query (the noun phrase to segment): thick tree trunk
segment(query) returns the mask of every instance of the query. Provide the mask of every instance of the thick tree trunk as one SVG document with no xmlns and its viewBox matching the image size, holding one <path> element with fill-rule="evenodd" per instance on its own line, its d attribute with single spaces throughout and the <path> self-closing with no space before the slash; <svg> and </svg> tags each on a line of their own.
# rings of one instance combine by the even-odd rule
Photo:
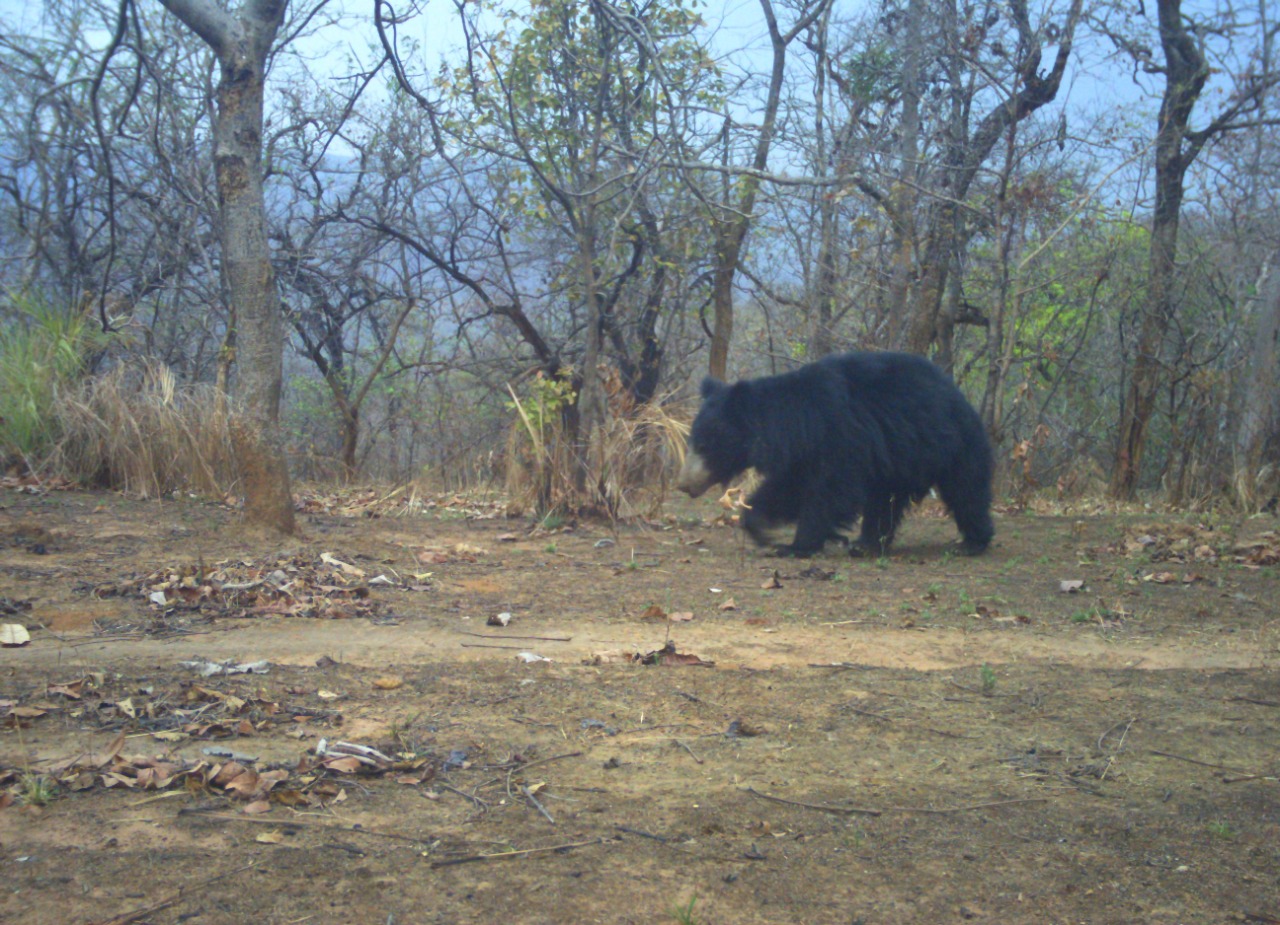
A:
<svg viewBox="0 0 1280 925">
<path fill-rule="evenodd" d="M 214 163 L 219 202 L 222 270 L 239 328 L 236 333 L 239 402 L 250 421 L 237 432 L 236 444 L 245 495 L 246 521 L 290 534 L 296 529 L 287 467 L 278 422 L 282 382 L 284 331 L 280 303 L 268 245 L 262 173 L 262 137 L 266 59 L 284 18 L 288 0 L 250 0 L 231 14 L 210 0 L 160 0 L 164 6 L 212 47 L 221 67 L 213 132 Z"/>
</svg>

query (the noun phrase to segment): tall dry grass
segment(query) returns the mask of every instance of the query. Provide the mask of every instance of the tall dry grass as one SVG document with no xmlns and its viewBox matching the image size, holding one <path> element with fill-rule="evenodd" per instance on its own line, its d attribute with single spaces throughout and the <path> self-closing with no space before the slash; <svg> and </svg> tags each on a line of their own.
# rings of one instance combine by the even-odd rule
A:
<svg viewBox="0 0 1280 925">
<path fill-rule="evenodd" d="M 225 399 L 211 385 L 179 384 L 169 368 L 155 361 L 138 366 L 121 366 L 84 384 L 78 391 L 60 397 L 53 407 L 60 435 L 51 462 L 54 467 L 84 484 L 122 490 L 147 499 L 181 490 L 221 497 L 234 491 L 238 479 L 231 432 L 231 416 Z"/>
<path fill-rule="evenodd" d="M 556 513 L 593 511 L 621 520 L 655 515 L 668 495 L 671 479 L 683 464 L 689 428 L 689 418 L 680 407 L 659 400 L 635 407 L 611 399 L 609 416 L 583 447 L 560 414 L 547 415 L 512 393 L 517 418 L 510 431 L 507 446 L 507 490 L 512 510 L 532 510 L 540 517 Z"/>
</svg>

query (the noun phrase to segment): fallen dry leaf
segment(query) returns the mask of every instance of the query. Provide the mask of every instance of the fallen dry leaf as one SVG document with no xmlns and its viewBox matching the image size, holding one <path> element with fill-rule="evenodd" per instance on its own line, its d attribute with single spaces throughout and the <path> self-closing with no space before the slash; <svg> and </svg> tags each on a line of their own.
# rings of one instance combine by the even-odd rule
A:
<svg viewBox="0 0 1280 925">
<path fill-rule="evenodd" d="M 0 646 L 7 647 L 19 647 L 27 645 L 31 639 L 27 628 L 20 624 L 1 624 L 0 629 Z"/>
</svg>

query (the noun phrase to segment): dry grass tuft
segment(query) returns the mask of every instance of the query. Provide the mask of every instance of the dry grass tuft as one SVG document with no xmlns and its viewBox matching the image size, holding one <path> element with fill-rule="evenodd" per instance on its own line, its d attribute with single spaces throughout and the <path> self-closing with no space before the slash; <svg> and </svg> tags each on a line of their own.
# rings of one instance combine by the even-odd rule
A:
<svg viewBox="0 0 1280 925">
<path fill-rule="evenodd" d="M 227 403 L 211 385 L 178 384 L 171 370 L 162 364 L 149 362 L 141 367 L 120 367 L 90 381 L 74 394 L 61 396 L 53 408 L 60 436 L 52 461 L 55 468 L 85 484 L 121 490 L 147 499 L 180 490 L 221 497 L 230 493 L 237 483 L 237 470 Z"/>
<path fill-rule="evenodd" d="M 585 446 L 575 439 L 564 399 L 547 402 L 544 389 L 523 400 L 511 391 L 517 419 L 509 434 L 507 449 L 507 490 L 512 511 L 533 510 L 540 518 L 550 514 L 593 511 L 621 520 L 656 514 L 668 494 L 671 478 L 683 463 L 690 421 L 679 406 L 660 399 L 637 407 L 624 400 L 622 391 L 610 389 L 609 416 Z"/>
</svg>

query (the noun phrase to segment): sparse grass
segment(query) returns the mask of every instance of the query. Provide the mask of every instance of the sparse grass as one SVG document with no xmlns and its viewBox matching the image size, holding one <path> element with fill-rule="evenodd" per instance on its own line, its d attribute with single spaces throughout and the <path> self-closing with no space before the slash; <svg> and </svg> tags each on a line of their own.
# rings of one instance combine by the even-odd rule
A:
<svg viewBox="0 0 1280 925">
<path fill-rule="evenodd" d="M 682 925 L 697 925 L 698 920 L 695 916 L 694 909 L 697 899 L 696 894 L 689 898 L 688 903 L 674 905 L 670 913 L 673 920 Z"/>
<path fill-rule="evenodd" d="M 37 806 L 46 806 L 56 798 L 57 792 L 56 784 L 47 776 L 28 771 L 22 774 L 19 779 L 19 800 L 26 805 Z"/>
<path fill-rule="evenodd" d="M 994 694 L 997 682 L 997 676 L 995 671 L 988 664 L 983 664 L 980 669 L 981 691 L 986 696 L 991 696 Z"/>
<path fill-rule="evenodd" d="M 539 523 L 540 527 L 546 530 L 551 531 L 557 530 L 563 528 L 567 522 L 567 518 L 560 511 L 553 511 L 546 514 Z"/>
<path fill-rule="evenodd" d="M 1230 824 L 1224 821 L 1218 821 L 1207 824 L 1207 829 L 1213 837 L 1226 840 L 1230 840 L 1235 838 L 1236 833 Z"/>
</svg>

